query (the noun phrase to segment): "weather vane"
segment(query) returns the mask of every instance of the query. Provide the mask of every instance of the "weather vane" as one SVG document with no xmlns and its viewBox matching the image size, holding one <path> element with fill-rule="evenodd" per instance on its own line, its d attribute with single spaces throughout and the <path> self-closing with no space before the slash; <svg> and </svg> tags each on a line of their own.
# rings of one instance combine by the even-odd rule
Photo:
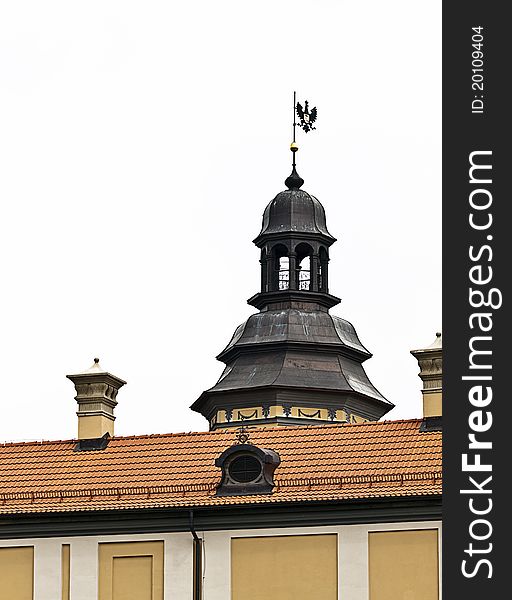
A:
<svg viewBox="0 0 512 600">
<path fill-rule="evenodd" d="M 292 174 L 286 179 L 285 183 L 290 189 L 295 190 L 300 188 L 304 182 L 304 181 L 298 174 L 296 170 L 296 159 L 295 155 L 298 150 L 298 146 L 296 142 L 296 129 L 297 125 L 305 131 L 305 134 L 317 128 L 313 125 L 317 118 L 317 108 L 315 107 L 310 110 L 308 101 L 304 101 L 304 107 L 296 100 L 296 93 L 294 90 L 293 111 L 293 140 L 290 146 L 290 150 L 293 152 L 292 167 Z M 296 117 L 299 117 L 299 123 L 297 124 Z"/>
</svg>

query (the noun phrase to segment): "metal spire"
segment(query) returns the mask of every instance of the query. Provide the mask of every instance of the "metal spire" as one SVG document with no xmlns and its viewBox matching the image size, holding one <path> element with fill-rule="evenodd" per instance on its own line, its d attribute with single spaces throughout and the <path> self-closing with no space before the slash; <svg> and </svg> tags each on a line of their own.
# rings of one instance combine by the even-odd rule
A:
<svg viewBox="0 0 512 600">
<path fill-rule="evenodd" d="M 296 162 L 295 155 L 298 150 L 298 146 L 296 143 L 296 104 L 297 106 L 296 97 L 296 91 L 294 91 L 293 110 L 293 140 L 290 146 L 290 151 L 291 149 L 293 158 L 292 160 L 292 167 L 295 168 L 296 166 Z"/>
<path fill-rule="evenodd" d="M 304 181 L 299 175 L 296 170 L 296 153 L 298 150 L 298 146 L 296 142 L 296 109 L 297 105 L 296 98 L 296 91 L 294 91 L 293 98 L 293 140 L 290 146 L 290 149 L 292 153 L 292 171 L 289 177 L 285 181 L 285 185 L 291 190 L 298 190 L 303 185 Z"/>
<path fill-rule="evenodd" d="M 304 109 L 301 104 L 296 101 L 296 93 L 294 90 L 293 103 L 293 140 L 290 146 L 290 150 L 292 151 L 292 172 L 289 177 L 285 180 L 285 183 L 290 190 L 298 190 L 303 185 L 304 181 L 298 174 L 296 170 L 296 153 L 298 150 L 298 146 L 296 142 L 296 126 L 297 128 L 296 116 L 299 116 L 300 120 L 299 126 L 307 133 L 312 130 L 316 129 L 313 124 L 316 120 L 317 116 L 317 108 L 315 107 L 309 111 L 308 101 L 304 102 Z"/>
</svg>

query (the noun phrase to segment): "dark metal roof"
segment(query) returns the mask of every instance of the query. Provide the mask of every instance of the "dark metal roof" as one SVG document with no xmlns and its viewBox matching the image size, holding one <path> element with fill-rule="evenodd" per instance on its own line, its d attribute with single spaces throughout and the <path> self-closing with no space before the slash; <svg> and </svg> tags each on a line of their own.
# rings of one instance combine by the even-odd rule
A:
<svg viewBox="0 0 512 600">
<path fill-rule="evenodd" d="M 315 311 L 286 308 L 281 310 L 271 310 L 254 314 L 236 329 L 231 341 L 218 357 L 221 361 L 235 348 L 241 349 L 248 346 L 287 342 L 332 346 L 354 352 L 358 355 L 359 360 L 363 361 L 370 357 L 371 353 L 362 345 L 352 324 L 346 320 L 323 311 Z"/>
<path fill-rule="evenodd" d="M 361 364 L 345 356 L 333 353 L 320 354 L 293 350 L 284 350 L 266 353 L 262 355 L 242 354 L 227 366 L 216 385 L 207 392 L 214 392 L 250 389 L 270 386 L 274 387 L 303 388 L 344 392 L 353 392 L 391 405 L 370 382 Z"/>
<path fill-rule="evenodd" d="M 352 324 L 346 320 L 323 311 L 288 308 L 279 310 L 271 310 L 253 314 L 237 328 L 230 342 L 217 358 L 227 365 L 219 380 L 207 393 L 270 387 L 326 390 L 348 393 L 354 392 L 392 406 L 370 382 L 361 363 L 371 357 L 370 352 L 362 345 Z"/>
<path fill-rule="evenodd" d="M 299 234 L 317 234 L 328 238 L 328 243 L 333 243 L 336 239 L 327 231 L 325 212 L 324 208 L 317 198 L 302 190 L 296 189 L 281 191 L 265 208 L 261 232 L 256 239 L 255 244 L 263 236 L 274 234 L 292 233 Z"/>
</svg>

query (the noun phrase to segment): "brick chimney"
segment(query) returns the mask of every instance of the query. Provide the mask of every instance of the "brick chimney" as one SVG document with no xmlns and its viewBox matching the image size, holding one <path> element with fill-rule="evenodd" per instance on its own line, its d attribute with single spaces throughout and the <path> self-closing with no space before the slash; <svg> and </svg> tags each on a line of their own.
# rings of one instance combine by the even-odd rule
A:
<svg viewBox="0 0 512 600">
<path fill-rule="evenodd" d="M 410 353 L 417 359 L 420 369 L 419 376 L 423 383 L 422 391 L 423 397 L 423 417 L 432 421 L 436 417 L 439 422 L 442 415 L 442 333 L 436 333 L 436 340 L 429 346 L 423 349 L 414 350 Z"/>
<path fill-rule="evenodd" d="M 95 358 L 92 366 L 85 372 L 66 376 L 74 383 L 77 394 L 75 398 L 78 404 L 78 440 L 99 439 L 106 435 L 114 436 L 114 410 L 117 403 L 116 398 L 118 391 L 126 382 L 102 369 L 99 363 L 99 359 Z"/>
</svg>

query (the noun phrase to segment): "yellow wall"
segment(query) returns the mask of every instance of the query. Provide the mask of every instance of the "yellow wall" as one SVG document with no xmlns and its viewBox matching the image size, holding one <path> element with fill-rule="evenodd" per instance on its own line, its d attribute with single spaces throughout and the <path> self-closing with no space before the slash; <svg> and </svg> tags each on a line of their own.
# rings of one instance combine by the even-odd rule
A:
<svg viewBox="0 0 512 600">
<path fill-rule="evenodd" d="M 61 578 L 62 592 L 61 594 L 62 600 L 70 600 L 70 544 L 63 544 L 61 550 Z"/>
<path fill-rule="evenodd" d="M 99 600 L 163 600 L 164 546 L 163 542 L 108 543 L 99 545 Z"/>
<path fill-rule="evenodd" d="M 231 562 L 232 600 L 337 600 L 337 534 L 311 535 L 244 538 L 233 538 L 231 545 Z"/>
<path fill-rule="evenodd" d="M 33 575 L 34 553 L 33 547 L 11 547 L 7 548 L 0 548 L 0 600 L 32 600 L 33 596 Z"/>
<path fill-rule="evenodd" d="M 369 550 L 369 574 L 370 600 L 438 600 L 438 530 L 409 530 L 407 531 L 377 532 L 370 532 L 368 544 Z"/>
</svg>

